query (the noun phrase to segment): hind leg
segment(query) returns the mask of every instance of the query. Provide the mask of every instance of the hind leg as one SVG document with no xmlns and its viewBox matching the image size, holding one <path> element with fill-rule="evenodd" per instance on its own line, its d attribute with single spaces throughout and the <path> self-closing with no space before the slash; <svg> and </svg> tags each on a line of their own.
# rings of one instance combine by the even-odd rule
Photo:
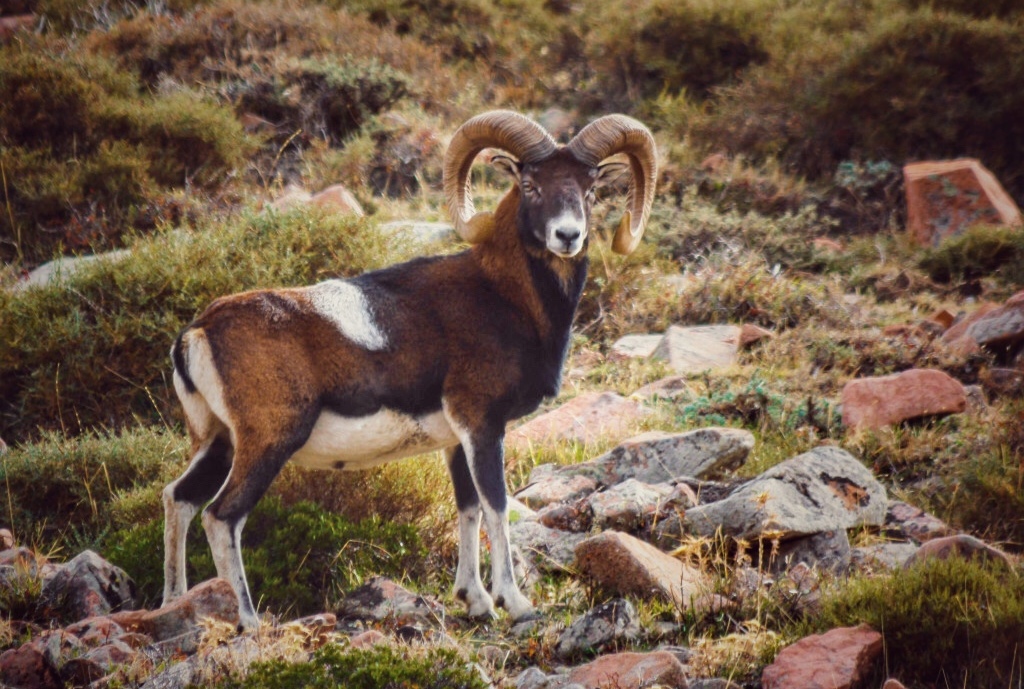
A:
<svg viewBox="0 0 1024 689">
<path fill-rule="evenodd" d="M 454 589 L 455 597 L 466 604 L 469 615 L 475 617 L 496 617 L 492 597 L 485 589 L 481 580 L 479 566 L 480 544 L 479 532 L 482 512 L 479 497 L 468 466 L 462 445 L 447 450 L 448 467 L 453 482 L 456 505 L 458 510 L 459 540 L 458 562 Z"/>
<path fill-rule="evenodd" d="M 259 434 L 254 432 L 235 434 L 238 439 L 231 470 L 221 490 L 203 512 L 202 521 L 210 545 L 218 576 L 227 580 L 231 585 L 239 601 L 240 631 L 258 629 L 259 622 L 247 583 L 240 549 L 242 529 L 248 516 L 287 461 L 308 437 L 311 424 L 302 424 L 294 433 L 281 433 L 287 440 L 280 442 L 265 442 L 258 440 Z"/>
<path fill-rule="evenodd" d="M 165 515 L 164 542 L 165 550 L 163 603 L 167 604 L 179 597 L 187 590 L 186 569 L 186 542 L 188 526 L 199 509 L 214 496 L 224 483 L 230 470 L 233 452 L 229 441 L 225 435 L 217 434 L 204 442 L 198 443 L 191 462 L 184 473 L 163 490 L 163 500 Z"/>
</svg>

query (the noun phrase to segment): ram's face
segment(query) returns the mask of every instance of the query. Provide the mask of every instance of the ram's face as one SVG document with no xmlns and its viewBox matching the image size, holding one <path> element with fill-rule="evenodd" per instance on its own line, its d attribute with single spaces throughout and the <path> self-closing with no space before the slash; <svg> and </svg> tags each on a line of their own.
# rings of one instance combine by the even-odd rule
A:
<svg viewBox="0 0 1024 689">
<path fill-rule="evenodd" d="M 541 245 L 559 257 L 570 258 L 580 254 L 587 244 L 591 215 L 597 189 L 609 179 L 622 172 L 623 165 L 613 164 L 596 167 L 580 162 L 564 148 L 540 162 L 523 164 L 506 158 L 501 165 L 515 177 L 520 191 L 519 228 L 530 242 Z"/>
</svg>

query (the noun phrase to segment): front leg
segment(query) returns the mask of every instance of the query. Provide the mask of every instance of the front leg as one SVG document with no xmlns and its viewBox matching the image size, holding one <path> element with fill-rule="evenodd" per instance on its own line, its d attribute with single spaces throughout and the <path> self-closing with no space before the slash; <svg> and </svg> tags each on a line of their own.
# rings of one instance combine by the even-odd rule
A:
<svg viewBox="0 0 1024 689">
<path fill-rule="evenodd" d="M 484 523 L 491 541 L 492 579 L 491 595 L 496 605 L 505 608 L 514 620 L 526 618 L 534 613 L 534 606 L 520 591 L 516 582 L 513 568 L 509 530 L 503 458 L 503 426 L 496 428 L 478 424 L 476 429 L 471 429 L 467 419 L 446 405 L 445 412 L 448 420 L 460 441 L 465 457 L 466 464 L 482 508 Z M 462 511 L 460 507 L 460 538 L 463 534 Z M 460 573 L 462 569 L 462 557 L 460 557 Z M 460 544 L 460 556 L 464 551 Z"/>
<path fill-rule="evenodd" d="M 459 538 L 458 562 L 454 588 L 455 597 L 465 603 L 470 616 L 492 618 L 496 616 L 491 596 L 485 589 L 480 577 L 479 564 L 479 550 L 480 546 L 479 531 L 482 512 L 479 497 L 467 464 L 465 453 L 460 445 L 447 451 L 448 468 L 453 482 L 456 505 L 458 510 Z"/>
</svg>

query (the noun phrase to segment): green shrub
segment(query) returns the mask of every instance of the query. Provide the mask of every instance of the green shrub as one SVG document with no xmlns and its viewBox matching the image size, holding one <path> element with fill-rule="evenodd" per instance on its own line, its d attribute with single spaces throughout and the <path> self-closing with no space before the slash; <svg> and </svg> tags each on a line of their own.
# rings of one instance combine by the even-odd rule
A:
<svg viewBox="0 0 1024 689">
<path fill-rule="evenodd" d="M 1024 122 L 1018 115 L 1024 107 L 1024 94 L 1017 86 L 1018 76 L 1024 69 L 1024 47 L 1019 40 L 1020 27 L 1014 22 L 922 10 L 879 13 L 875 21 L 839 40 L 816 38 L 789 56 L 749 70 L 743 83 L 720 93 L 719 105 L 704 118 L 693 123 L 693 133 L 705 144 L 747 153 L 759 158 L 778 157 L 799 172 L 815 179 L 827 179 L 843 160 L 906 160 L 967 155 L 981 159 L 1014 194 L 1024 189 L 1024 156 L 1018 143 L 1024 136 Z"/>
<path fill-rule="evenodd" d="M 328 0 L 329 6 L 342 6 L 351 11 L 365 16 L 378 25 L 392 27 L 400 34 L 414 36 L 428 44 L 435 44 L 443 50 L 449 59 L 482 59 L 486 65 L 523 57 L 535 46 L 550 46 L 557 34 L 560 23 L 557 15 L 549 10 L 551 3 L 526 0 Z"/>
<path fill-rule="evenodd" d="M 424 572 L 426 553 L 415 527 L 370 519 L 355 523 L 325 511 L 312 503 L 301 502 L 285 507 L 279 497 L 267 496 L 259 502 L 247 520 L 242 536 L 242 551 L 249 585 L 260 604 L 280 614 L 298 616 L 331 610 L 344 594 L 371 575 L 382 575 L 397 579 Z M 158 605 L 163 588 L 163 562 L 153 554 L 163 552 L 163 522 L 161 518 L 153 521 L 116 532 L 108 536 L 104 544 L 104 556 L 127 572 L 137 582 L 141 605 Z M 198 516 L 189 528 L 188 577 L 192 584 L 214 577 L 216 570 Z"/>
<path fill-rule="evenodd" d="M 1024 578 L 1008 569 L 956 558 L 944 561 L 929 560 L 886 577 L 852 579 L 824 599 L 822 611 L 807 623 L 818 631 L 866 623 L 882 633 L 886 650 L 887 672 L 910 686 L 1014 686 L 1022 680 L 1021 658 L 1024 654 Z"/>
<path fill-rule="evenodd" d="M 0 413 L 0 434 L 10 443 L 37 437 L 41 430 L 61 429 L 72 435 L 89 428 L 117 429 L 129 423 L 177 418 L 177 405 L 170 385 L 168 351 L 177 332 L 216 297 L 250 288 L 307 284 L 329 277 L 352 275 L 410 256 L 402 243 L 382 236 L 366 221 L 315 212 L 280 215 L 274 213 L 246 214 L 210 225 L 202 232 L 184 228 L 134 242 L 132 254 L 118 261 L 101 261 L 87 267 L 68 282 L 14 293 L 0 291 Z"/>
<path fill-rule="evenodd" d="M 909 8 L 916 9 L 926 7 L 939 11 L 955 12 L 980 18 L 999 17 L 1009 17 L 1024 13 L 1024 2 L 1020 0 L 989 0 L 985 2 L 976 2 L 972 0 L 903 0 Z"/>
<path fill-rule="evenodd" d="M 648 0 L 632 6 L 627 14 L 619 4 L 590 1 L 585 14 L 587 27 L 583 42 L 590 67 L 594 73 L 593 95 L 603 107 L 630 108 L 640 99 L 651 99 L 664 92 L 674 94 L 683 91 L 700 98 L 707 97 L 713 87 L 730 82 L 748 66 L 766 61 L 768 57 L 758 36 L 756 2 L 711 3 L 698 0 L 675 2 L 668 0 Z"/>
<path fill-rule="evenodd" d="M 334 57 L 296 60 L 277 71 L 244 74 L 228 88 L 237 99 L 238 110 L 256 114 L 275 123 L 280 137 L 291 139 L 297 132 L 305 133 L 300 142 L 317 137 L 333 144 L 340 144 L 357 132 L 373 116 L 388 110 L 410 94 L 412 81 L 408 75 L 384 63 L 348 55 L 340 60 Z"/>
<path fill-rule="evenodd" d="M 937 458 L 939 466 L 938 475 L 944 490 L 927 493 L 926 497 L 936 513 L 951 523 L 972 533 L 982 534 L 987 538 L 1006 543 L 1018 543 L 1024 541 L 1024 484 L 1021 480 L 1021 458 L 1024 453 L 1024 406 L 1019 400 L 1005 405 L 994 419 L 979 420 L 969 424 L 957 435 L 944 438 L 944 451 L 931 458 L 932 462 Z"/>
<path fill-rule="evenodd" d="M 68 539 L 89 540 L 96 538 L 110 525 L 110 506 L 126 491 L 149 484 L 167 474 L 169 468 L 178 464 L 187 444 L 182 437 L 156 427 L 130 429 L 120 434 L 90 433 L 72 439 L 57 433 L 46 433 L 39 442 L 14 448 L 0 459 L 1 483 L 8 497 L 0 501 L 4 522 L 9 522 L 17 537 L 25 542 L 30 538 L 49 544 L 69 545 Z"/>
<path fill-rule="evenodd" d="M 366 63 L 384 65 L 411 76 L 419 91 L 437 107 L 460 91 L 460 84 L 453 83 L 451 71 L 443 66 L 438 51 L 343 11 L 332 11 L 321 5 L 298 6 L 274 1 L 251 3 L 234 0 L 219 0 L 208 7 L 202 7 L 189 17 L 173 17 L 142 12 L 132 19 L 118 23 L 107 32 L 92 34 L 85 42 L 86 50 L 113 58 L 124 68 L 136 73 L 144 83 L 155 85 L 162 77 L 170 77 L 181 83 L 216 86 L 241 80 L 256 83 L 291 69 L 298 60 L 337 61 L 339 54 L 357 56 Z M 229 87 L 222 95 L 235 97 Z"/>
<path fill-rule="evenodd" d="M 248 669 L 244 678 L 223 680 L 214 685 L 215 689 L 261 689 L 266 686 L 282 689 L 332 689 L 343 686 L 347 689 L 485 689 L 489 684 L 454 649 L 434 648 L 425 650 L 397 649 L 385 644 L 368 650 L 344 650 L 336 644 L 329 644 L 316 651 L 307 663 L 294 664 L 283 661 L 268 661 L 253 663 Z"/>
<path fill-rule="evenodd" d="M 968 282 L 984 278 L 997 278 L 1010 285 L 1018 285 L 1024 282 L 1024 237 L 1019 228 L 1013 227 L 981 225 L 969 228 L 957 236 L 946 239 L 939 247 L 929 250 L 919 259 L 919 265 L 934 280 L 941 282 Z"/>
<path fill-rule="evenodd" d="M 229 110 L 206 101 L 197 94 L 186 90 L 154 97 L 140 93 L 135 77 L 103 58 L 12 46 L 3 50 L 0 62 L 0 163 L 3 169 L 4 213 L 0 213 L 0 257 L 31 262 L 47 260 L 56 250 L 119 245 L 127 229 L 151 215 L 142 210 L 162 207 L 167 191 L 188 186 L 219 188 L 227 174 L 243 164 L 255 146 Z"/>
<path fill-rule="evenodd" d="M 809 426 L 826 435 L 839 435 L 841 431 L 841 418 L 837 406 L 827 399 L 795 398 L 773 389 L 766 380 L 755 374 L 738 390 L 729 388 L 709 390 L 706 394 L 679 406 L 677 414 L 681 423 L 688 427 L 726 424 L 732 422 L 763 432 L 791 432 L 803 426 Z"/>
</svg>

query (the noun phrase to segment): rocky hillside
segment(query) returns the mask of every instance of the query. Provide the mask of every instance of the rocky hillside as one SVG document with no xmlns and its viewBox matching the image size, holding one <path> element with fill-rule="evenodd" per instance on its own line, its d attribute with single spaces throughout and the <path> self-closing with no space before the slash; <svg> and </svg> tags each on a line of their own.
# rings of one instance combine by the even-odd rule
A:
<svg viewBox="0 0 1024 689">
<path fill-rule="evenodd" d="M 456 0 L 450 2 L 177 0 L 161 3 L 19 0 L 0 8 L 0 443 L 0 683 L 14 687 L 479 687 L 530 688 L 1015 686 L 1024 680 L 1024 238 L 1014 200 L 1024 198 L 1019 83 L 1024 5 L 950 0 L 643 2 Z M 169 379 L 168 349 L 177 331 L 217 296 L 260 286 L 295 285 L 355 274 L 420 255 L 458 251 L 439 190 L 441 157 L 455 128 L 470 115 L 496 106 L 526 111 L 562 140 L 601 113 L 624 111 L 650 125 L 662 159 L 656 203 L 643 245 L 627 258 L 610 253 L 605 230 L 620 216 L 616 195 L 598 200 L 591 263 L 560 394 L 506 433 L 506 465 L 518 576 L 541 615 L 526 622 L 469 619 L 452 593 L 457 553 L 455 510 L 444 462 L 433 454 L 354 475 L 285 469 L 245 525 L 243 557 L 264 624 L 256 634 L 236 636 L 237 601 L 215 571 L 198 519 L 189 531 L 189 595 L 162 609 L 163 490 L 187 462 L 188 443 Z M 479 164 L 478 207 L 492 207 L 505 189 L 504 179 Z"/>
</svg>

